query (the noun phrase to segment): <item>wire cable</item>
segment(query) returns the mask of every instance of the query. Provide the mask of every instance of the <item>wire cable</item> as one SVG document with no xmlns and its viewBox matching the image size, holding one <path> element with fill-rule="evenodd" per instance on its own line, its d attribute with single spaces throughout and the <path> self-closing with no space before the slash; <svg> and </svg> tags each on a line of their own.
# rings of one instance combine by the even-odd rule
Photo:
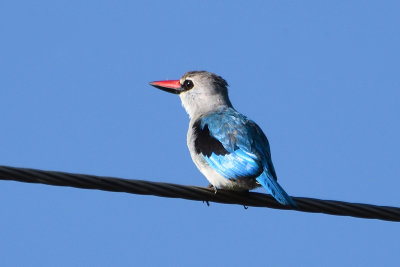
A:
<svg viewBox="0 0 400 267">
<path fill-rule="evenodd" d="M 279 204 L 272 196 L 264 194 L 252 192 L 239 192 L 220 190 L 216 193 L 210 188 L 195 186 L 189 186 L 167 183 L 153 182 L 141 180 L 136 180 L 81 174 L 74 174 L 70 173 L 4 166 L 0 166 L 0 180 L 11 180 L 30 183 L 38 183 L 50 185 L 102 190 L 106 191 L 121 192 L 144 195 L 150 195 L 173 198 L 179 198 L 200 201 L 242 205 L 246 207 L 250 206 L 257 207 L 266 207 L 275 209 L 292 210 L 315 213 L 322 213 L 341 216 L 349 216 L 361 218 L 376 219 L 400 222 L 400 208 L 357 203 L 351 203 L 339 201 L 300 197 L 292 197 L 298 205 L 298 209 Z"/>
</svg>

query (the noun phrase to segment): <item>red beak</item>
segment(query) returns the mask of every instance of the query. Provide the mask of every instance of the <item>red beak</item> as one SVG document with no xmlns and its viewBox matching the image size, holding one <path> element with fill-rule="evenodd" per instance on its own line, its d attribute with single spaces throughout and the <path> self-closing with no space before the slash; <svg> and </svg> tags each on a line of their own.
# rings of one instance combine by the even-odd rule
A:
<svg viewBox="0 0 400 267">
<path fill-rule="evenodd" d="M 183 88 L 181 87 L 180 80 L 167 80 L 163 81 L 158 81 L 150 82 L 150 86 L 151 85 L 157 88 L 171 93 L 178 94 L 183 91 Z"/>
</svg>

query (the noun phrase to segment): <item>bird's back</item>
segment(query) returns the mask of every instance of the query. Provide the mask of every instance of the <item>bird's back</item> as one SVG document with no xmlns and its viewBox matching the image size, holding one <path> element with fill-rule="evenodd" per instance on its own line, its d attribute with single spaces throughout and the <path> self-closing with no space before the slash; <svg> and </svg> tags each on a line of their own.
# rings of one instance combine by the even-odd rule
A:
<svg viewBox="0 0 400 267">
<path fill-rule="evenodd" d="M 275 171 L 270 158 L 269 142 L 259 127 L 245 116 L 234 109 L 230 107 L 224 107 L 193 119 L 190 124 L 188 134 L 188 145 L 193 159 L 201 171 L 210 167 L 226 179 L 243 184 L 243 181 L 247 181 L 244 189 L 250 189 L 255 187 L 254 178 L 258 177 L 261 173 L 267 170 L 276 179 Z"/>
</svg>

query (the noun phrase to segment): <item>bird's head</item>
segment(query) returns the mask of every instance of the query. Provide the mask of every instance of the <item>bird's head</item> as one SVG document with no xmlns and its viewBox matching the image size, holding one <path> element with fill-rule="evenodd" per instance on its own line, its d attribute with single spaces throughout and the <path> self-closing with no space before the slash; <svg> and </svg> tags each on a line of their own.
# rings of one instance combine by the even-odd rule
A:
<svg viewBox="0 0 400 267">
<path fill-rule="evenodd" d="M 191 118 L 194 118 L 224 106 L 232 107 L 228 96 L 227 83 L 221 76 L 205 71 L 190 71 L 183 75 L 180 80 L 168 80 L 151 82 L 150 85 L 162 90 L 179 95 L 185 109 Z"/>
</svg>

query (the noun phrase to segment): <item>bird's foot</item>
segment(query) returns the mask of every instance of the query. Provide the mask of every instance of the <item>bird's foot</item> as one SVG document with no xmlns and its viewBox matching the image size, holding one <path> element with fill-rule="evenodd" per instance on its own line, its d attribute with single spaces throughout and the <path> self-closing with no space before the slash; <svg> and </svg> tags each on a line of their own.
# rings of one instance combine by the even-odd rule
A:
<svg viewBox="0 0 400 267">
<path fill-rule="evenodd" d="M 206 203 L 208 207 L 210 206 L 209 201 L 205 200 L 204 199 L 203 203 Z"/>
<path fill-rule="evenodd" d="M 243 205 L 244 209 L 247 210 L 248 208 L 248 206 Z"/>
<path fill-rule="evenodd" d="M 207 187 L 211 189 L 214 189 L 214 194 L 217 194 L 218 189 L 214 186 L 211 184 L 210 183 Z"/>
</svg>

